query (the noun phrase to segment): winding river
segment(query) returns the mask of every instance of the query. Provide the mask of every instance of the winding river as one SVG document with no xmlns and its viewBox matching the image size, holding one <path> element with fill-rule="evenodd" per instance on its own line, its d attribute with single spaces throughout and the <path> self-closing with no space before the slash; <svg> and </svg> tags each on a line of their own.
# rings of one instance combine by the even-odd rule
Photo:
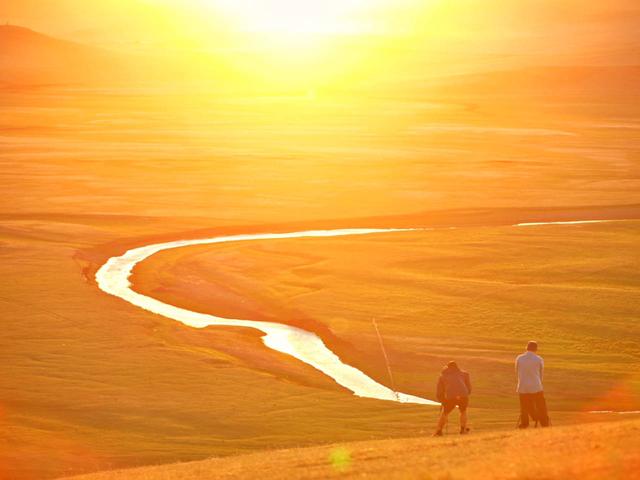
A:
<svg viewBox="0 0 640 480">
<path fill-rule="evenodd" d="M 243 241 L 316 237 L 331 237 L 421 230 L 419 229 L 341 229 L 339 230 L 319 230 L 285 233 L 273 233 L 224 236 L 203 239 L 183 240 L 145 246 L 132 249 L 120 256 L 111 258 L 96 272 L 96 278 L 99 288 L 107 293 L 121 298 L 134 305 L 157 314 L 173 319 L 191 327 L 200 328 L 211 326 L 229 326 L 253 328 L 265 333 L 262 340 L 267 347 L 292 356 L 312 366 L 332 378 L 340 385 L 351 391 L 357 396 L 385 400 L 428 405 L 440 405 L 435 401 L 395 391 L 377 382 L 359 370 L 342 362 L 338 356 L 330 350 L 316 334 L 299 328 L 279 323 L 227 318 L 192 311 L 174 306 L 136 292 L 132 288 L 129 278 L 136 264 L 161 251 L 189 246 Z"/>
<path fill-rule="evenodd" d="M 377 382 L 359 370 L 342 362 L 338 356 L 330 350 L 316 334 L 293 326 L 272 322 L 227 318 L 192 311 L 174 306 L 136 292 L 132 288 L 129 278 L 135 265 L 161 251 L 190 246 L 245 241 L 318 237 L 331 237 L 428 230 L 424 228 L 383 229 L 379 228 L 359 228 L 355 229 L 315 230 L 285 233 L 267 233 L 224 236 L 200 239 L 182 240 L 143 246 L 129 250 L 122 255 L 110 258 L 96 273 L 96 280 L 100 289 L 141 308 L 177 321 L 194 328 L 204 328 L 210 326 L 227 326 L 253 328 L 264 333 L 262 340 L 267 347 L 292 356 L 331 377 L 336 383 L 353 392 L 356 396 L 405 403 L 439 406 L 439 402 L 395 391 Z M 582 221 L 521 223 L 512 226 L 521 227 L 607 222 L 609 220 L 586 220 Z"/>
</svg>

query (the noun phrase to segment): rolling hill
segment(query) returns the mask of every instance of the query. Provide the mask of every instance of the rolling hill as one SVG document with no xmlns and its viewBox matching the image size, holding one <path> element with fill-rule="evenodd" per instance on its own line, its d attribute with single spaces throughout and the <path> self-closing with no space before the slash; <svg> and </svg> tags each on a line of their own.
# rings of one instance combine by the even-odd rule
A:
<svg viewBox="0 0 640 480">
<path fill-rule="evenodd" d="M 478 74 L 464 75 L 450 78 L 442 87 L 445 92 L 468 93 L 479 94 L 492 97 L 509 96 L 516 96 L 520 101 L 532 98 L 546 97 L 570 99 L 577 97 L 587 97 L 592 100 L 637 97 L 640 93 L 640 65 L 573 65 L 565 66 L 547 65 L 530 67 L 499 70 Z"/>
<path fill-rule="evenodd" d="M 555 479 L 578 478 L 583 479 L 635 479 L 640 465 L 640 419 L 628 421 L 603 423 L 538 430 L 487 433 L 465 437 L 453 435 L 443 438 L 394 439 L 315 447 L 262 452 L 232 457 L 211 459 L 202 461 L 105 472 L 68 478 L 77 480 L 162 480 L 170 478 L 184 480 L 245 479 L 255 478 L 258 472 L 261 479 L 316 479 L 350 477 L 419 479 L 525 479 L 534 478 Z"/>
<path fill-rule="evenodd" d="M 116 55 L 93 47 L 51 37 L 21 26 L 4 25 L 0 27 L 0 83 L 20 86 L 95 82 L 100 81 L 112 81 L 123 74 L 123 67 Z"/>
</svg>

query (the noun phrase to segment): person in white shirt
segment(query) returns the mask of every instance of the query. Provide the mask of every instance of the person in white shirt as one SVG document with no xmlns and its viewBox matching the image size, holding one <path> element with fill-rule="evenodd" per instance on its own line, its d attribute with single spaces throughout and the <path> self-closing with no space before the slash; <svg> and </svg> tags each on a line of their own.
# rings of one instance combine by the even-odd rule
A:
<svg viewBox="0 0 640 480">
<path fill-rule="evenodd" d="M 538 349 L 538 344 L 534 341 L 528 342 L 526 352 L 517 357 L 515 363 L 515 368 L 517 376 L 517 393 L 519 394 L 520 408 L 520 413 L 519 428 L 523 429 L 529 427 L 529 417 L 544 427 L 549 426 L 549 418 L 542 384 L 544 367 L 544 360 L 536 353 Z"/>
</svg>

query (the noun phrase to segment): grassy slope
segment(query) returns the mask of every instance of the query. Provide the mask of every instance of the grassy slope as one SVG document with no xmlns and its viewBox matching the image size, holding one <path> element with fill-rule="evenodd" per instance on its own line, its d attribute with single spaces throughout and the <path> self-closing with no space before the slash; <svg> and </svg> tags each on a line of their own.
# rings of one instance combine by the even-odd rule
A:
<svg viewBox="0 0 640 480">
<path fill-rule="evenodd" d="M 553 428 L 539 431 L 488 433 L 464 437 L 396 439 L 283 450 L 195 462 L 98 473 L 73 478 L 77 480 L 199 480 L 256 478 L 258 471 L 260 478 L 269 479 L 374 478 L 470 480 L 481 479 L 555 479 L 578 478 L 582 479 L 634 479 L 640 467 L 640 419 L 621 422 Z"/>
</svg>

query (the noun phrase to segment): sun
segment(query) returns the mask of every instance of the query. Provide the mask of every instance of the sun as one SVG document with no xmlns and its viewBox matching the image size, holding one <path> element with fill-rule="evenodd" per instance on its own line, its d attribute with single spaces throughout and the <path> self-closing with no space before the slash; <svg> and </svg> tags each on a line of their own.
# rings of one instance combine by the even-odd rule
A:
<svg viewBox="0 0 640 480">
<path fill-rule="evenodd" d="M 381 0 L 200 0 L 204 5 L 219 12 L 224 15 L 240 30 L 258 33 L 267 33 L 271 35 L 301 36 L 320 35 L 355 35 L 369 32 L 375 29 L 375 22 L 369 14 Z"/>
<path fill-rule="evenodd" d="M 179 20 L 187 19 L 190 26 L 184 40 L 183 52 L 196 52 L 192 60 L 184 53 L 185 62 L 197 68 L 216 70 L 219 80 L 226 75 L 232 78 L 235 87 L 243 86 L 277 90 L 298 89 L 315 92 L 327 86 L 342 88 L 366 78 L 372 72 L 378 72 L 395 63 L 395 53 L 412 40 L 403 25 L 405 19 L 408 26 L 415 24 L 417 16 L 412 14 L 422 8 L 423 2 L 431 4 L 437 0 L 148 0 L 161 4 Z M 213 52 L 211 60 L 203 61 L 202 52 Z"/>
</svg>

